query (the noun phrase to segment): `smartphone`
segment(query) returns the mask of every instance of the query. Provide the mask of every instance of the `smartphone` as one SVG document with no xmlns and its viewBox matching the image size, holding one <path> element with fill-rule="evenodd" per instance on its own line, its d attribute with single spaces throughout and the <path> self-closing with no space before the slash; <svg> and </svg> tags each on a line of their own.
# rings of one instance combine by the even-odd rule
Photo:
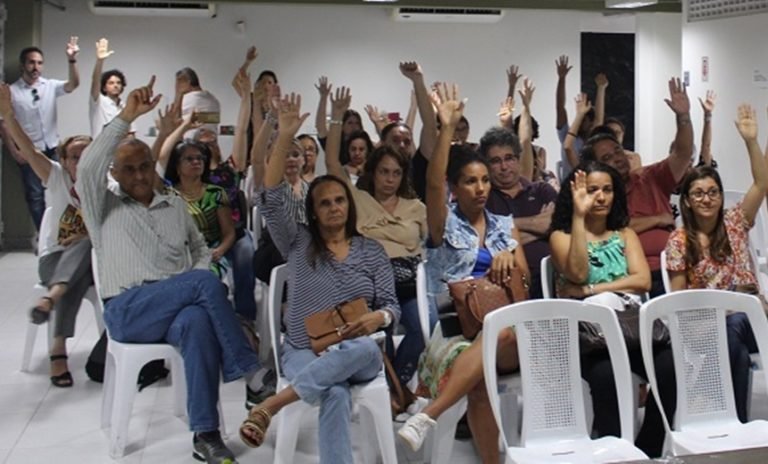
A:
<svg viewBox="0 0 768 464">
<path fill-rule="evenodd" d="M 398 122 L 401 120 L 399 112 L 391 112 L 387 114 L 387 116 L 388 120 L 392 123 L 393 122 Z"/>
<path fill-rule="evenodd" d="M 220 124 L 220 112 L 197 112 L 196 115 L 196 120 L 202 123 L 207 124 Z"/>
</svg>

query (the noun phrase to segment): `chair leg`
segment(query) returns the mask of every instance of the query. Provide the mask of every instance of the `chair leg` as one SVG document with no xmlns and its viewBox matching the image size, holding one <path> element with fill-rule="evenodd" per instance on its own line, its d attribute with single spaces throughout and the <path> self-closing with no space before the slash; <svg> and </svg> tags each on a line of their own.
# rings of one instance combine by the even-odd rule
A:
<svg viewBox="0 0 768 464">
<path fill-rule="evenodd" d="M 24 349 L 22 357 L 21 370 L 23 372 L 29 372 L 32 354 L 35 345 L 36 337 L 39 326 L 35 325 L 30 322 L 27 325 L 27 332 Z"/>
<path fill-rule="evenodd" d="M 102 430 L 111 427 L 112 412 L 115 399 L 115 364 L 114 357 L 107 351 L 105 360 L 104 381 L 103 385 L 102 398 L 101 425 Z"/>
<path fill-rule="evenodd" d="M 378 441 L 381 459 L 384 464 L 397 464 L 397 457 L 395 445 L 388 389 L 384 389 L 382 393 L 386 394 L 386 398 L 375 398 L 379 401 L 360 401 L 360 407 L 366 409 L 370 414 Z M 361 410 L 361 417 L 363 415 Z"/>
<path fill-rule="evenodd" d="M 126 359 L 119 363 L 116 363 L 116 373 L 114 381 L 115 385 L 114 390 L 110 435 L 110 456 L 115 459 L 123 456 L 125 449 L 129 427 L 131 412 L 137 389 L 136 382 L 140 370 L 142 366 L 136 363 L 133 363 Z"/>
<path fill-rule="evenodd" d="M 467 406 L 467 399 L 464 397 L 441 415 L 438 419 L 434 434 L 433 445 L 431 455 L 431 463 L 436 464 L 450 462 L 455 439 L 456 425 L 466 410 Z"/>
<path fill-rule="evenodd" d="M 293 464 L 298 434 L 301 422 L 301 418 L 310 406 L 300 400 L 283 408 L 279 413 L 281 417 L 278 423 L 273 464 Z"/>
<path fill-rule="evenodd" d="M 105 325 L 103 317 L 103 310 L 101 302 L 99 302 L 97 294 L 94 286 L 91 286 L 88 290 L 84 298 L 90 303 L 94 311 L 94 315 L 99 335 L 105 331 Z"/>
</svg>

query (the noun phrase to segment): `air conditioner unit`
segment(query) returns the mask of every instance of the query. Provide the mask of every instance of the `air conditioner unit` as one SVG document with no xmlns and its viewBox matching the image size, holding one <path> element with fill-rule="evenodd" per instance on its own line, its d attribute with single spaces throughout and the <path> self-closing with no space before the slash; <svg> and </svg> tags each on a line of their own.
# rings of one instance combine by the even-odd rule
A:
<svg viewBox="0 0 768 464">
<path fill-rule="evenodd" d="M 395 21 L 404 22 L 458 23 L 494 23 L 500 21 L 504 14 L 504 10 L 498 9 L 472 8 L 428 8 L 404 7 L 393 9 L 393 17 Z"/>
<path fill-rule="evenodd" d="M 212 18 L 216 16 L 216 5 L 213 3 L 202 3 L 187 1 L 173 1 L 147 0 L 141 1 L 119 0 L 89 0 L 88 4 L 91 12 L 97 15 L 114 16 L 130 16 L 173 17 L 198 18 Z"/>
</svg>

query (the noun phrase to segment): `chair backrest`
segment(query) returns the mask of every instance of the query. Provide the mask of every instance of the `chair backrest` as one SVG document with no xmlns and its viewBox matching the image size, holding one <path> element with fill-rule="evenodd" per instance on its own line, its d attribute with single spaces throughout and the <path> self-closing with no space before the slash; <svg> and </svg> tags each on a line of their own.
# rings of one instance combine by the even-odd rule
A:
<svg viewBox="0 0 768 464">
<path fill-rule="evenodd" d="M 671 288 L 669 273 L 666 266 L 666 252 L 667 251 L 663 250 L 660 256 L 660 271 L 662 276 L 662 280 L 665 293 L 669 293 L 672 291 Z"/>
<path fill-rule="evenodd" d="M 250 221 L 250 225 L 252 233 L 254 245 L 255 248 L 258 247 L 258 243 L 261 237 L 262 229 L 263 226 L 261 217 L 258 206 L 253 206 L 251 213 Z"/>
<path fill-rule="evenodd" d="M 280 353 L 281 339 L 280 341 L 281 327 L 282 303 L 285 284 L 288 279 L 288 267 L 286 263 L 275 267 L 271 271 L 267 302 L 268 319 L 270 334 L 270 338 L 275 364 L 275 370 L 278 377 L 281 376 Z"/>
<path fill-rule="evenodd" d="M 483 366 L 488 395 L 497 424 L 502 427 L 499 398 L 497 390 L 496 355 L 498 334 L 503 330 L 515 326 L 523 391 L 523 420 L 521 446 L 543 445 L 554 440 L 567 439 L 588 439 L 590 434 L 586 424 L 581 375 L 578 335 L 578 321 L 586 321 L 599 324 L 605 336 L 616 381 L 622 438 L 633 442 L 633 417 L 632 380 L 626 347 L 614 311 L 606 306 L 574 300 L 551 299 L 526 301 L 501 308 L 485 316 L 483 331 Z M 506 434 L 502 434 L 506 446 Z"/>
<path fill-rule="evenodd" d="M 38 237 L 38 241 L 37 246 L 38 256 L 41 256 L 44 250 L 45 244 L 47 238 L 50 233 L 50 229 L 55 226 L 53 218 L 51 216 L 51 212 L 52 208 L 50 206 L 46 208 L 42 217 Z"/>
<path fill-rule="evenodd" d="M 427 285 L 427 279 L 425 265 L 425 261 L 421 261 L 417 266 L 416 281 L 416 294 L 419 318 L 425 345 L 429 344 L 430 335 L 429 312 L 429 299 Z"/>
<path fill-rule="evenodd" d="M 768 326 L 762 305 L 758 299 L 751 295 L 719 290 L 683 290 L 661 296 L 643 304 L 640 311 L 640 332 L 642 353 L 652 392 L 657 403 L 661 405 L 654 366 L 652 333 L 654 320 L 661 318 L 668 324 L 673 352 L 677 390 L 677 405 L 674 430 L 682 431 L 689 427 L 705 423 L 738 423 L 735 407 L 727 338 L 725 318 L 728 310 L 743 311 L 748 315 L 763 362 L 768 358 Z M 667 431 L 673 430 L 664 416 L 663 421 Z M 768 382 L 768 373 L 764 373 Z"/>
<path fill-rule="evenodd" d="M 554 288 L 555 271 L 551 260 L 551 256 L 545 256 L 540 263 L 540 278 L 543 298 L 546 299 L 554 298 L 555 293 Z"/>
</svg>

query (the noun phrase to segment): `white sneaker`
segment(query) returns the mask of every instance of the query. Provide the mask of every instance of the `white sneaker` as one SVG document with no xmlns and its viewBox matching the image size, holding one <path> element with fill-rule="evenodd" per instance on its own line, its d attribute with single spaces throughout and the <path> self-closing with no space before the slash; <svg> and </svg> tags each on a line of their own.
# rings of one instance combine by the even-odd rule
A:
<svg viewBox="0 0 768 464">
<path fill-rule="evenodd" d="M 436 426 L 436 421 L 432 419 L 427 415 L 423 413 L 418 413 L 407 420 L 403 426 L 398 430 L 398 436 L 409 445 L 410 448 L 415 452 L 420 449 L 430 429 Z"/>
</svg>

